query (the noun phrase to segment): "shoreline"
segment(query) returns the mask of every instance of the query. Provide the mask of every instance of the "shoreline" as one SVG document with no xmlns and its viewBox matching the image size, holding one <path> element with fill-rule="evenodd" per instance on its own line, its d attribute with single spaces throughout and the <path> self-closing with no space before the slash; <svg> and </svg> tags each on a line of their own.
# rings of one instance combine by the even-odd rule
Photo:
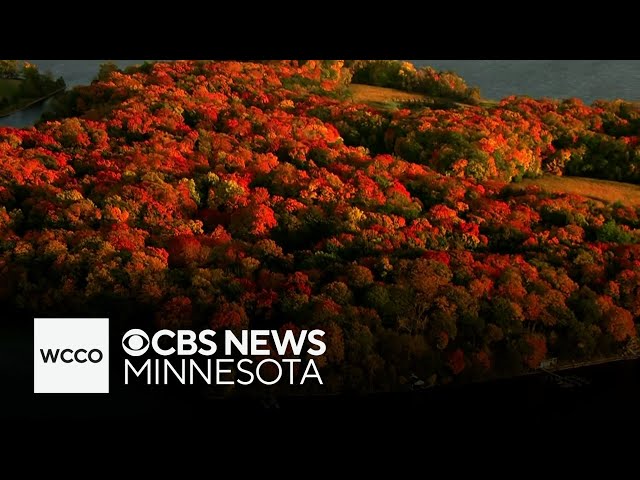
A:
<svg viewBox="0 0 640 480">
<path fill-rule="evenodd" d="M 0 118 L 5 118 L 15 114 L 21 111 L 27 110 L 35 105 L 39 104 L 56 95 L 66 90 L 66 86 L 58 89 L 46 95 L 30 101 L 26 104 L 13 108 L 9 111 L 0 111 Z"/>
</svg>

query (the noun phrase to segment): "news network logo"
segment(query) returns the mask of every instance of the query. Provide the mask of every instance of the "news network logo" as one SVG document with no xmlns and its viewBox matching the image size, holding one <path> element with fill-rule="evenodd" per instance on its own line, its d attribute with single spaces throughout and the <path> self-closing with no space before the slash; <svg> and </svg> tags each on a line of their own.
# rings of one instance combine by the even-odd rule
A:
<svg viewBox="0 0 640 480">
<path fill-rule="evenodd" d="M 34 393 L 109 393 L 109 318 L 34 318 Z"/>
</svg>

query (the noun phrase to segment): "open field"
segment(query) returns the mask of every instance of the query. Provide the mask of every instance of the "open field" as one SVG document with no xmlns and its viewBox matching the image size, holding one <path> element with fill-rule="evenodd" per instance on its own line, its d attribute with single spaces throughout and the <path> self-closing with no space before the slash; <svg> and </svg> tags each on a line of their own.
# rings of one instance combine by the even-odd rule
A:
<svg viewBox="0 0 640 480">
<path fill-rule="evenodd" d="M 351 84 L 349 87 L 354 102 L 373 103 L 383 103 L 397 101 L 422 100 L 427 98 L 425 95 L 417 93 L 411 93 L 399 90 L 388 88 L 358 84 Z"/>
<path fill-rule="evenodd" d="M 381 87 L 359 84 L 352 84 L 348 87 L 351 94 L 351 99 L 353 102 L 366 103 L 379 108 L 385 108 L 394 107 L 396 103 L 416 101 L 423 101 L 432 102 L 435 104 L 441 103 L 450 104 L 465 108 L 470 105 L 438 97 L 432 97 L 424 94 L 408 92 L 391 88 Z M 489 107 L 496 105 L 498 102 L 491 100 L 484 99 L 480 101 L 480 106 Z"/>
<path fill-rule="evenodd" d="M 634 207 L 640 207 L 640 185 L 604 180 L 579 177 L 571 177 L 548 175 L 535 179 L 527 179 L 513 186 L 521 186 L 538 185 L 543 189 L 551 192 L 575 194 L 580 195 L 598 201 L 606 203 L 612 203 L 618 201 L 626 205 Z"/>
</svg>

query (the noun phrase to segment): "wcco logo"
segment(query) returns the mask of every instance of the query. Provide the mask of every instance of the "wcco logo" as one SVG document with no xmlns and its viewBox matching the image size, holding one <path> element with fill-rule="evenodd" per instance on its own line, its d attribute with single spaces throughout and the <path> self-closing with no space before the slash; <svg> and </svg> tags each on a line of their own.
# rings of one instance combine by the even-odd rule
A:
<svg viewBox="0 0 640 480">
<path fill-rule="evenodd" d="M 99 363 L 103 358 L 103 353 L 97 349 L 93 349 L 88 351 L 85 349 L 79 349 L 74 352 L 73 350 L 69 349 L 59 350 L 61 349 L 52 350 L 50 349 L 45 352 L 44 348 L 39 350 L 45 363 L 51 362 L 55 363 L 60 357 L 60 361 L 67 363 L 71 363 L 75 361 L 79 363 L 84 363 L 88 361 L 92 363 Z M 64 358 L 66 354 L 68 358 Z"/>
<path fill-rule="evenodd" d="M 35 318 L 34 323 L 34 393 L 109 393 L 109 320 L 105 318 Z"/>
</svg>

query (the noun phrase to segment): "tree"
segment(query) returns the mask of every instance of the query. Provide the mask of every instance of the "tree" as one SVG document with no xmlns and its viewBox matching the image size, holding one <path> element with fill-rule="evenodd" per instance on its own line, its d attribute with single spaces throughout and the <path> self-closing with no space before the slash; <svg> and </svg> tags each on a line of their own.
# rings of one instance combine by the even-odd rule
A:
<svg viewBox="0 0 640 480">
<path fill-rule="evenodd" d="M 0 60 L 0 78 L 15 78 L 19 76 L 19 68 L 17 60 Z"/>
<path fill-rule="evenodd" d="M 194 264 L 197 265 L 206 261 L 208 257 L 209 249 L 204 248 L 199 239 L 192 235 L 186 234 L 180 234 L 169 239 L 167 246 L 167 250 L 169 254 L 169 261 L 172 266 L 183 267 Z"/>
<path fill-rule="evenodd" d="M 600 308 L 603 322 L 607 331 L 613 338 L 617 342 L 622 342 L 637 335 L 632 314 L 627 310 L 614 304 L 611 298 L 604 295 L 598 299 L 598 305 Z"/>
<path fill-rule="evenodd" d="M 249 320 L 243 307 L 235 302 L 228 302 L 224 301 L 220 306 L 215 314 L 211 318 L 209 324 L 210 328 L 217 330 L 222 329 L 239 330 L 248 328 L 249 324 Z"/>
<path fill-rule="evenodd" d="M 449 367 L 454 375 L 458 375 L 464 370 L 465 366 L 465 359 L 464 352 L 459 348 L 450 352 L 447 356 L 447 363 Z"/>
<path fill-rule="evenodd" d="M 538 368 L 545 357 L 547 353 L 547 347 L 545 338 L 541 335 L 534 335 L 528 334 L 523 337 L 525 344 L 525 350 L 523 358 L 527 366 L 533 369 Z"/>
<path fill-rule="evenodd" d="M 98 75 L 97 73 L 96 80 L 99 81 L 107 81 L 112 73 L 120 71 L 119 67 L 113 62 L 107 62 L 100 65 Z"/>
<path fill-rule="evenodd" d="M 191 300 L 187 297 L 181 296 L 169 299 L 156 314 L 156 322 L 159 328 L 175 329 L 184 328 L 188 328 L 191 326 L 192 306 Z"/>
</svg>

